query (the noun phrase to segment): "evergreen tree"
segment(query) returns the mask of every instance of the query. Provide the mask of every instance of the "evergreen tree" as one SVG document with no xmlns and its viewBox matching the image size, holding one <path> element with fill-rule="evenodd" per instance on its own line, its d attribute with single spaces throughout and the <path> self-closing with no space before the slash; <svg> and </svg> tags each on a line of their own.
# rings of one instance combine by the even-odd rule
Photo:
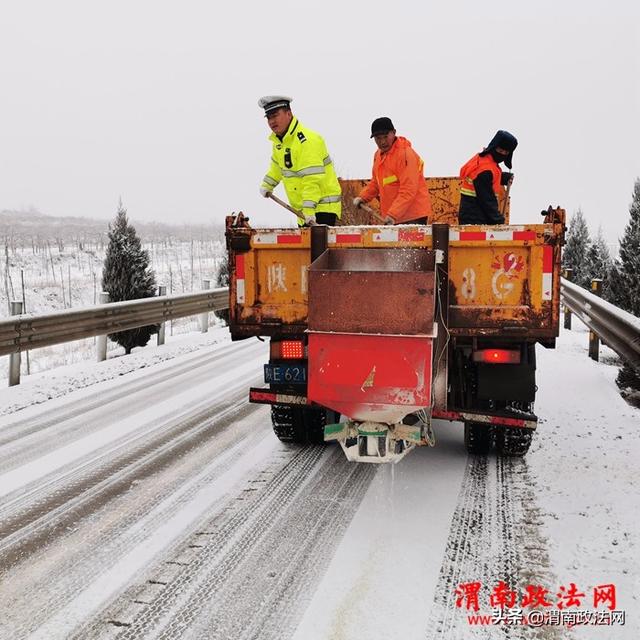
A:
<svg viewBox="0 0 640 640">
<path fill-rule="evenodd" d="M 129 224 L 126 210 L 120 201 L 114 222 L 109 225 L 108 237 L 109 241 L 105 256 L 102 279 L 102 290 L 109 293 L 111 303 L 153 297 L 156 289 L 155 276 L 149 265 L 149 256 L 147 251 L 143 249 L 134 227 Z M 151 335 L 158 332 L 158 325 L 151 325 L 109 335 L 110 339 L 125 348 L 128 355 L 134 347 L 147 345 Z"/>
<path fill-rule="evenodd" d="M 610 286 L 610 275 L 613 263 L 610 253 L 603 235 L 602 228 L 599 226 L 596 238 L 590 245 L 587 251 L 586 262 L 587 275 L 589 282 L 595 278 L 602 279 L 602 297 L 609 300 Z"/>
<path fill-rule="evenodd" d="M 230 281 L 229 264 L 228 253 L 225 253 L 218 267 L 218 270 L 216 276 L 216 287 L 228 287 Z M 222 320 L 227 324 L 229 323 L 229 308 L 213 312 L 218 318 Z"/>
<path fill-rule="evenodd" d="M 619 256 L 615 261 L 610 273 L 610 290 L 608 299 L 614 304 L 640 318 L 640 178 L 635 181 L 632 201 L 629 208 L 630 219 L 625 228 L 620 244 Z M 622 389 L 640 391 L 640 375 L 625 361 L 620 370 L 616 381 Z"/>
<path fill-rule="evenodd" d="M 563 267 L 572 269 L 572 281 L 581 286 L 585 287 L 589 287 L 590 281 L 587 264 L 587 254 L 590 244 L 591 244 L 587 224 L 580 208 L 571 218 L 567 234 L 567 240 L 563 252 Z"/>
<path fill-rule="evenodd" d="M 625 228 L 620 244 L 619 257 L 615 260 L 611 275 L 611 294 L 610 301 L 617 306 L 631 313 L 636 316 L 640 317 L 640 178 L 635 182 L 632 200 L 629 208 L 630 219 Z"/>
</svg>

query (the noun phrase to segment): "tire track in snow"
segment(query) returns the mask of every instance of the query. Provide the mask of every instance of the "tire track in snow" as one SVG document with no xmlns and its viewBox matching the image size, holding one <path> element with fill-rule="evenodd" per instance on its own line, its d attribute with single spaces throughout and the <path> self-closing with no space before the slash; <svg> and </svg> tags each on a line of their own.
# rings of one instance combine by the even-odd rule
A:
<svg viewBox="0 0 640 640">
<path fill-rule="evenodd" d="M 377 470 L 370 465 L 348 463 L 340 449 L 332 446 L 333 450 L 320 471 L 295 498 L 276 523 L 252 546 L 248 555 L 224 583 L 223 590 L 213 597 L 213 605 L 184 636 L 185 640 L 197 640 L 203 637 L 219 640 L 230 638 L 241 640 L 281 640 L 292 635 L 311 599 L 316 586 L 319 582 Z"/>
<path fill-rule="evenodd" d="M 202 369 L 218 364 L 224 364 L 228 358 L 244 358 L 244 352 L 263 347 L 256 342 L 246 343 L 235 343 L 204 354 L 191 354 L 165 362 L 161 371 L 152 370 L 145 375 L 127 379 L 116 385 L 111 385 L 100 393 L 86 396 L 86 390 L 82 390 L 84 397 L 77 399 L 67 396 L 64 405 L 48 411 L 41 416 L 24 418 L 13 421 L 5 417 L 1 420 L 8 423 L 0 431 L 0 464 L 5 471 L 22 463 L 21 456 L 27 454 L 30 459 L 36 458 L 40 453 L 48 449 L 51 440 L 54 436 L 58 446 L 74 438 L 77 427 L 70 426 L 68 430 L 60 426 L 79 418 L 84 418 L 92 411 L 104 411 L 111 403 L 115 406 L 122 404 L 124 398 L 147 392 L 153 388 L 157 389 L 164 385 L 170 390 L 175 381 L 186 374 L 192 375 Z M 84 423 L 83 432 L 91 431 L 91 423 Z"/>
<path fill-rule="evenodd" d="M 464 640 L 468 638 L 558 639 L 570 637 L 566 630 L 558 627 L 472 626 L 468 624 L 466 607 L 456 607 L 456 589 L 461 583 L 478 582 L 482 584 L 479 600 L 479 614 L 491 614 L 489 595 L 500 580 L 521 595 L 528 584 L 537 584 L 549 587 L 557 582 L 552 573 L 545 539 L 540 532 L 541 517 L 535 502 L 535 486 L 525 459 L 489 456 L 469 456 L 457 506 L 453 516 L 448 540 L 436 590 L 436 594 L 427 626 L 426 638 L 430 640 Z"/>
<path fill-rule="evenodd" d="M 25 637 L 57 611 L 61 610 L 78 594 L 133 548 L 142 543 L 176 513 L 204 487 L 215 486 L 224 475 L 242 462 L 257 447 L 272 449 L 279 447 L 264 423 L 268 417 L 263 407 L 245 403 L 240 412 L 226 416 L 210 440 L 198 438 L 192 450 L 175 456 L 165 465 L 154 469 L 151 475 L 124 483 L 121 491 L 108 503 L 86 518 L 72 520 L 45 539 L 41 548 L 25 553 L 13 568 L 0 563 L 0 638 L 14 640 Z M 189 522 L 186 518 L 180 526 L 188 528 Z M 241 470 L 243 475 L 249 474 L 249 468 Z M 272 464 L 280 464 L 279 457 Z"/>
<path fill-rule="evenodd" d="M 246 394 L 243 390 L 233 401 L 211 409 L 204 410 L 177 424 L 169 424 L 167 428 L 133 444 L 126 443 L 120 449 L 120 455 L 111 455 L 83 467 L 76 473 L 62 476 L 40 488 L 25 505 L 22 501 L 14 505 L 14 510 L 4 509 L 0 514 L 0 565 L 5 570 L 43 546 L 48 539 L 59 535 L 75 523 L 87 517 L 115 497 L 126 491 L 131 485 L 171 465 L 174 459 L 183 455 L 197 443 L 213 437 L 220 427 L 220 421 L 237 414 L 241 407 L 246 406 Z"/>
<path fill-rule="evenodd" d="M 178 638 L 209 603 L 210 598 L 228 576 L 229 571 L 240 561 L 247 548 L 258 539 L 263 530 L 299 489 L 300 485 L 309 480 L 323 453 L 323 448 L 310 446 L 301 450 L 260 490 L 235 502 L 222 518 L 211 521 L 204 526 L 198 537 L 203 547 L 194 560 L 182 567 L 161 593 L 117 638 L 129 640 L 146 637 L 158 638 L 179 631 Z M 219 569 L 211 576 L 206 570 L 217 556 L 222 558 L 214 565 Z M 84 631 L 77 636 L 78 640 L 86 635 Z"/>
<path fill-rule="evenodd" d="M 188 543 L 174 561 L 187 558 L 182 566 L 174 564 L 176 572 L 164 579 L 166 563 L 145 576 L 153 582 L 166 582 L 146 604 L 143 584 L 129 590 L 121 599 L 100 615 L 101 621 L 78 631 L 73 637 L 117 638 L 121 640 L 151 638 L 219 638 L 250 639 L 283 638 L 290 634 L 312 593 L 312 588 L 331 558 L 331 552 L 346 529 L 375 472 L 371 466 L 349 464 L 336 447 L 319 447 L 309 446 L 299 451 L 281 471 L 257 489 L 249 486 L 241 499 L 235 501 L 225 513 L 213 520 Z M 198 548 L 187 555 L 186 548 Z"/>
<path fill-rule="evenodd" d="M 38 527 L 46 537 L 56 533 L 51 527 L 64 528 L 68 522 L 87 515 L 101 506 L 129 482 L 137 480 L 169 463 L 172 457 L 183 454 L 201 438 L 205 440 L 213 436 L 219 422 L 246 404 L 247 373 L 257 368 L 251 360 L 246 364 L 239 363 L 238 369 L 230 374 L 222 372 L 211 378 L 212 391 L 209 398 L 205 393 L 187 397 L 195 406 L 186 410 L 180 406 L 168 414 L 149 415 L 145 422 L 146 410 L 138 410 L 129 428 L 120 430 L 112 410 L 108 405 L 103 410 L 105 423 L 99 437 L 82 434 L 82 440 L 64 449 L 50 443 L 48 456 L 53 463 L 49 471 L 41 459 L 29 464 L 39 474 L 35 477 L 23 467 L 0 475 L 5 496 L 0 503 L 0 562 L 10 565 L 14 560 L 3 554 L 22 537 L 30 538 L 27 547 L 37 547 L 35 534 Z M 202 372 L 183 372 L 184 377 L 192 383 Z M 24 544 L 16 546 L 14 557 L 22 557 L 25 548 Z M 217 392 L 215 385 L 226 379 L 223 392 Z M 124 407 L 131 403 L 131 399 L 127 395 L 119 401 Z M 177 395 L 169 397 L 169 406 L 175 402 Z M 68 459 L 64 462 L 62 454 L 65 450 Z"/>
</svg>

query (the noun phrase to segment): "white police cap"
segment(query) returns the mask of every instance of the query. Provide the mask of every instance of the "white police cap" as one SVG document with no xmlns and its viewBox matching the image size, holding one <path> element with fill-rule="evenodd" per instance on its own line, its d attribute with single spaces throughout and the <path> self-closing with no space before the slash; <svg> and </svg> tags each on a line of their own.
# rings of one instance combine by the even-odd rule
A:
<svg viewBox="0 0 640 640">
<path fill-rule="evenodd" d="M 272 111 L 283 107 L 288 108 L 293 99 L 292 97 L 279 95 L 268 95 L 270 96 L 265 96 L 259 99 L 258 103 L 259 107 L 265 109 L 265 115 Z"/>
</svg>

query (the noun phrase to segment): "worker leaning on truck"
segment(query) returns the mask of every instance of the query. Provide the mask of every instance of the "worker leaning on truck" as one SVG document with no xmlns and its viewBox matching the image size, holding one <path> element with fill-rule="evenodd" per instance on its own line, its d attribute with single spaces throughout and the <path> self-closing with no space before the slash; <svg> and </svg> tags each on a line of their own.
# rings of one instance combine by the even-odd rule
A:
<svg viewBox="0 0 640 640">
<path fill-rule="evenodd" d="M 358 207 L 374 198 L 379 198 L 381 211 L 384 216 L 389 216 L 395 224 L 421 223 L 426 224 L 432 213 L 430 198 L 424 175 L 424 163 L 406 138 L 397 135 L 390 117 L 381 117 L 374 120 L 371 127 L 371 135 L 378 148 L 374 155 L 372 177 L 370 181 L 353 201 L 354 206 Z"/>
<path fill-rule="evenodd" d="M 293 114 L 290 107 L 292 98 L 287 96 L 266 96 L 259 99 L 258 105 L 264 109 L 268 124 L 272 132 L 269 138 L 273 144 L 271 163 L 260 187 L 260 193 L 265 197 L 269 197 L 274 188 L 282 181 L 290 204 L 295 209 L 303 214 L 305 223 L 298 219 L 298 225 L 318 223 L 333 226 L 341 215 L 341 188 L 324 140 L 320 135 L 304 126 Z"/>
<path fill-rule="evenodd" d="M 502 190 L 502 186 L 512 183 L 513 173 L 503 173 L 499 166 L 502 161 L 511 170 L 513 153 L 518 143 L 517 139 L 510 133 L 500 129 L 490 142 L 488 146 L 462 166 L 460 173 L 461 180 L 459 218 L 460 224 L 502 224 L 506 221 L 498 205 L 498 196 Z"/>
</svg>

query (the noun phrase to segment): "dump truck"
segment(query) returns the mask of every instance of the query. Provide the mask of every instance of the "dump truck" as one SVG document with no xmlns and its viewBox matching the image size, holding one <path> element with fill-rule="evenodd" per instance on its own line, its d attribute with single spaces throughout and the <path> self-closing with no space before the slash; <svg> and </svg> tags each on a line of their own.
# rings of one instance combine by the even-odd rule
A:
<svg viewBox="0 0 640 640">
<path fill-rule="evenodd" d="M 350 209 L 352 197 L 365 182 L 343 179 L 344 219 L 355 223 L 335 227 L 253 228 L 244 213 L 226 217 L 226 234 L 230 276 L 229 329 L 234 340 L 256 336 L 270 338 L 270 360 L 264 364 L 264 387 L 249 389 L 250 402 L 270 404 L 274 434 L 284 442 L 317 443 L 337 440 L 349 460 L 364 462 L 397 462 L 417 446 L 434 445 L 433 419 L 463 423 L 466 451 L 480 455 L 495 447 L 499 455 L 524 456 L 528 450 L 538 421 L 534 411 L 536 387 L 536 344 L 553 349 L 559 330 L 561 248 L 566 230 L 564 209 L 548 207 L 539 224 L 510 225 L 508 192 L 499 198 L 507 225 L 458 225 L 459 178 L 426 178 L 434 209 L 431 225 L 373 225 L 363 212 Z"/>
</svg>

